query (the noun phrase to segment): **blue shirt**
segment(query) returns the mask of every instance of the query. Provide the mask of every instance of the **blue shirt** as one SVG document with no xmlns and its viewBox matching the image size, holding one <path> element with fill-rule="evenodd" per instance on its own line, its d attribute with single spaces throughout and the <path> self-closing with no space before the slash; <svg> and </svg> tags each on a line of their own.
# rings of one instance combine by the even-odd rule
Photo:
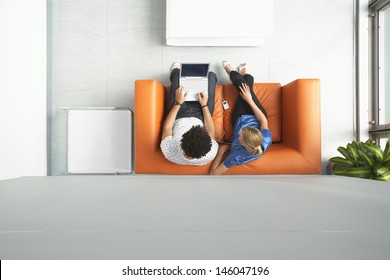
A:
<svg viewBox="0 0 390 280">
<path fill-rule="evenodd" d="M 240 133 L 244 127 L 251 126 L 260 129 L 260 123 L 254 115 L 243 115 L 238 117 L 235 123 L 234 128 L 233 138 L 232 145 L 230 153 L 224 161 L 224 165 L 228 168 L 230 168 L 235 165 L 239 165 L 247 163 L 253 161 L 257 159 L 262 155 L 253 155 L 248 152 L 239 142 L 239 137 Z M 272 142 L 272 135 L 269 129 L 261 129 L 262 134 L 263 138 L 262 143 L 263 149 L 263 153 L 268 149 Z"/>
</svg>

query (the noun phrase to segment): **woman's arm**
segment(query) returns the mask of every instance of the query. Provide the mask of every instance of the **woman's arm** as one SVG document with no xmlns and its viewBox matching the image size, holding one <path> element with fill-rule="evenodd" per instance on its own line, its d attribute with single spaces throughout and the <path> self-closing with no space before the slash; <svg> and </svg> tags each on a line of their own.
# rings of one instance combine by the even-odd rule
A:
<svg viewBox="0 0 390 280">
<path fill-rule="evenodd" d="M 177 104 L 178 105 L 175 104 L 167 116 L 165 120 L 163 125 L 162 140 L 166 138 L 168 136 L 172 136 L 173 132 L 173 125 L 175 121 L 177 115 L 180 109 L 181 105 Z M 183 96 L 182 93 L 182 87 L 180 87 L 176 90 L 175 95 L 175 101 L 179 102 L 180 104 L 184 103 L 187 96 L 186 92 Z"/>
<path fill-rule="evenodd" d="M 216 157 L 214 160 L 210 170 L 210 175 L 220 175 L 227 171 L 229 169 L 224 165 L 223 160 L 223 156 L 225 153 L 229 148 L 229 146 L 227 145 L 221 145 L 219 149 Z"/>
<path fill-rule="evenodd" d="M 241 91 L 239 92 L 242 98 L 246 101 L 253 111 L 255 115 L 255 117 L 259 120 L 261 127 L 261 129 L 268 129 L 268 121 L 266 117 L 263 112 L 259 109 L 253 100 L 252 96 L 250 92 L 250 89 L 248 85 L 243 83 L 240 87 Z"/>
</svg>

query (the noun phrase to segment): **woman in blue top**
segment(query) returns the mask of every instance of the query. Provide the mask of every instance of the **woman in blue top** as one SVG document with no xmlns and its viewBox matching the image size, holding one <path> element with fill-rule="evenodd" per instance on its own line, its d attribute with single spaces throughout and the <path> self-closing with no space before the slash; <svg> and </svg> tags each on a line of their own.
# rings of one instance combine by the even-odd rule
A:
<svg viewBox="0 0 390 280">
<path fill-rule="evenodd" d="M 246 64 L 240 64 L 238 71 L 234 71 L 229 62 L 223 61 L 222 63 L 232 82 L 237 89 L 239 93 L 232 115 L 232 119 L 234 126 L 233 140 L 231 146 L 230 153 L 224 158 L 225 153 L 229 150 L 229 145 L 221 145 L 217 155 L 211 167 L 210 175 L 218 175 L 222 174 L 234 165 L 239 165 L 247 163 L 257 159 L 268 149 L 272 142 L 272 135 L 268 128 L 267 113 L 256 96 L 253 90 L 254 79 L 251 75 L 246 73 Z"/>
</svg>

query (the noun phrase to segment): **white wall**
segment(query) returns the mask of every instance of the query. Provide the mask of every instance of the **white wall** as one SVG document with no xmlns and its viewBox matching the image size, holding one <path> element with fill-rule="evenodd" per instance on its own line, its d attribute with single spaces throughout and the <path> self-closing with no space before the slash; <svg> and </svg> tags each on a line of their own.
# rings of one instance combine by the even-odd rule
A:
<svg viewBox="0 0 390 280">
<path fill-rule="evenodd" d="M 165 46 L 165 0 L 120 1 L 116 0 L 76 1 L 70 0 L 51 0 L 53 7 L 51 26 L 52 31 L 53 59 L 50 103 L 52 120 L 51 149 L 51 167 L 53 175 L 61 173 L 64 160 L 61 144 L 65 136 L 60 132 L 60 106 L 106 106 L 133 107 L 134 79 L 158 79 L 167 85 L 169 69 L 173 61 L 209 61 L 219 78 L 219 83 L 229 82 L 220 65 L 220 60 L 227 59 L 233 63 L 248 62 L 257 81 L 286 83 L 297 78 L 321 78 L 322 112 L 322 150 L 324 169 L 328 158 L 337 154 L 336 148 L 353 139 L 353 0 L 274 0 L 275 36 L 267 46 L 258 48 L 178 48 Z M 0 179 L 29 175 L 46 175 L 46 0 L 0 0 Z M 364 123 L 367 117 L 366 103 L 360 109 Z M 368 87 L 365 82 L 360 88 L 363 94 Z M 367 9 L 362 8 L 364 22 Z M 227 28 L 224 23 L 215 28 Z M 365 21 L 361 27 L 363 33 L 365 28 Z M 366 75 L 366 71 L 361 71 L 361 76 Z"/>
<path fill-rule="evenodd" d="M 64 171 L 65 163 L 64 141 L 65 136 L 61 127 L 61 107 L 84 106 L 116 106 L 133 108 L 134 88 L 134 81 L 138 79 L 156 79 L 167 85 L 169 84 L 169 69 L 174 61 L 207 61 L 211 63 L 212 70 L 216 72 L 220 84 L 229 82 L 228 78 L 221 66 L 221 60 L 229 60 L 236 65 L 246 61 L 257 82 L 278 82 L 285 84 L 297 78 L 321 78 L 322 138 L 323 173 L 329 158 L 338 154 L 336 148 L 354 139 L 354 69 L 353 28 L 354 0 L 274 0 L 274 37 L 264 47 L 173 47 L 165 45 L 165 0 L 120 1 L 116 0 L 77 1 L 69 0 L 52 0 L 52 93 L 51 112 L 52 116 L 51 165 L 52 174 L 57 175 Z M 221 17 L 221 24 L 212 28 L 229 28 L 229 24 L 238 24 L 239 14 Z"/>
<path fill-rule="evenodd" d="M 47 48 L 46 29 L 46 0 L 0 0 L 0 179 L 4 179 L 23 176 L 46 175 L 46 110 L 46 52 Z"/>
</svg>

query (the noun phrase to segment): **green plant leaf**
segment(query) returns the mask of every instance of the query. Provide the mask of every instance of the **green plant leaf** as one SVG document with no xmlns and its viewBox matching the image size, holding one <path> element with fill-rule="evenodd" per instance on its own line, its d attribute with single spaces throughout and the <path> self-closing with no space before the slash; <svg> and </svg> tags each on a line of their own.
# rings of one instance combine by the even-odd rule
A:
<svg viewBox="0 0 390 280">
<path fill-rule="evenodd" d="M 352 144 L 352 147 L 356 150 L 358 150 L 358 146 L 356 141 L 354 141 L 356 140 L 352 141 L 351 146 Z"/>
<path fill-rule="evenodd" d="M 388 174 L 390 174 L 390 169 L 386 167 L 382 166 L 380 166 L 376 168 L 375 167 L 374 172 L 379 176 L 384 176 Z"/>
<path fill-rule="evenodd" d="M 349 167 L 354 165 L 353 162 L 350 161 L 344 158 L 340 157 L 333 157 L 329 159 L 329 161 L 337 165 L 337 166 L 341 165 L 339 166 L 344 166 Z"/>
<path fill-rule="evenodd" d="M 379 163 L 382 163 L 383 161 L 383 152 L 380 147 L 376 146 L 377 145 L 373 145 L 371 146 L 367 146 L 367 148 L 376 158 Z"/>
<path fill-rule="evenodd" d="M 382 163 L 382 165 L 387 167 L 390 168 L 390 159 L 387 160 Z"/>
<path fill-rule="evenodd" d="M 337 149 L 345 158 L 346 159 L 350 161 L 352 161 L 352 157 L 349 154 L 346 148 L 345 148 L 341 146 Z"/>
<path fill-rule="evenodd" d="M 366 166 L 367 164 L 369 167 L 373 167 L 374 165 L 374 163 L 372 159 L 365 153 L 360 150 L 358 150 L 358 153 L 363 160 Z"/>
<path fill-rule="evenodd" d="M 374 178 L 377 180 L 386 181 L 390 181 L 390 174 L 386 174 L 388 175 L 378 176 Z"/>
<path fill-rule="evenodd" d="M 369 179 L 371 178 L 373 174 L 373 170 L 369 167 L 352 167 L 348 169 L 338 169 L 337 166 L 336 167 L 333 174 L 335 175 L 339 175 L 352 177 L 365 178 Z"/>
<path fill-rule="evenodd" d="M 353 146 L 352 144 L 347 144 L 347 150 L 351 156 L 352 157 L 352 161 L 355 163 L 356 163 L 358 159 L 358 155 L 356 150 Z"/>
<path fill-rule="evenodd" d="M 389 138 L 386 144 L 383 155 L 384 159 L 384 161 L 386 161 L 390 160 L 390 135 Z"/>
<path fill-rule="evenodd" d="M 365 153 L 367 149 L 365 146 L 366 145 L 362 142 L 357 142 L 358 148 L 358 149 L 356 150 L 361 151 Z"/>
<path fill-rule="evenodd" d="M 368 146 L 370 146 L 374 145 L 373 142 L 373 141 L 370 137 L 364 144 Z"/>
</svg>

